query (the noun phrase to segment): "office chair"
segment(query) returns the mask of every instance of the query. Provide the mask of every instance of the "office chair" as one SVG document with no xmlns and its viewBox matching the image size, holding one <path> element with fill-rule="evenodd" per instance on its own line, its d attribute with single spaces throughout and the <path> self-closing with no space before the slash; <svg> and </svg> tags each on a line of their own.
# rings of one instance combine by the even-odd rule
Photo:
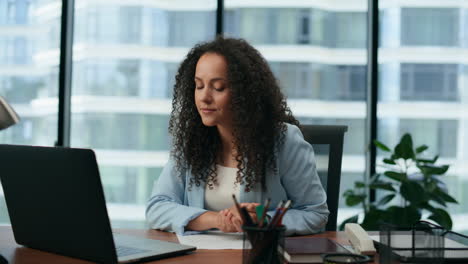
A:
<svg viewBox="0 0 468 264">
<path fill-rule="evenodd" d="M 302 125 L 301 127 L 305 140 L 313 146 L 317 165 L 317 170 L 322 184 L 327 194 L 327 203 L 330 213 L 325 230 L 328 231 L 336 231 L 337 227 L 337 219 L 340 183 L 342 159 L 343 153 L 343 146 L 344 134 L 347 130 L 348 126 L 330 125 Z"/>
</svg>

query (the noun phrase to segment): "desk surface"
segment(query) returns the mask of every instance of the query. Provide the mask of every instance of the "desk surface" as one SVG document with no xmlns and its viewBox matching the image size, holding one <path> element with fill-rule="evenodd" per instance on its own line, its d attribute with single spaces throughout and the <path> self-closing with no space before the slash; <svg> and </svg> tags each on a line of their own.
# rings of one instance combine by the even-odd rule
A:
<svg viewBox="0 0 468 264">
<path fill-rule="evenodd" d="M 11 227 L 7 226 L 0 226 L 0 254 L 7 259 L 9 263 L 21 264 L 30 263 L 48 263 L 52 264 L 57 263 L 91 263 L 91 262 L 49 253 L 21 246 L 16 244 L 12 232 Z M 242 250 L 198 250 L 186 255 L 173 257 L 151 262 L 160 264 L 177 263 L 186 263 L 194 264 L 198 263 L 211 264 L 209 263 L 237 264 L 241 263 Z M 171 233 L 153 230 L 142 230 L 118 229 L 114 232 L 125 234 L 134 235 L 140 237 L 169 241 L 174 242 L 178 242 L 176 235 Z M 314 236 L 327 237 L 342 244 L 349 244 L 343 232 L 327 232 Z"/>
</svg>

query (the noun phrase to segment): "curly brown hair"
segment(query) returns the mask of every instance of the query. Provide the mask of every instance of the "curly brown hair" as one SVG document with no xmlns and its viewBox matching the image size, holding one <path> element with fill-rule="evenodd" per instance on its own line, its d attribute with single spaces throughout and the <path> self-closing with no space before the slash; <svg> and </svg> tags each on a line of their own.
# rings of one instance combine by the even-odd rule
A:
<svg viewBox="0 0 468 264">
<path fill-rule="evenodd" d="M 267 168 L 276 169 L 275 159 L 276 155 L 275 146 L 278 140 L 282 142 L 286 129 L 285 122 L 299 126 L 299 122 L 295 119 L 287 105 L 286 100 L 267 62 L 258 51 L 244 40 L 231 38 L 218 37 L 210 42 L 197 44 L 188 54 L 180 66 L 177 73 L 172 102 L 172 110 L 169 123 L 169 131 L 173 137 L 173 148 L 171 154 L 175 160 L 177 168 L 181 171 L 190 168 L 192 175 L 189 185 L 189 190 L 194 183 L 198 187 L 203 180 L 211 190 L 217 181 L 215 162 L 217 156 L 221 150 L 221 141 L 216 127 L 208 127 L 203 124 L 194 100 L 195 88 L 194 77 L 197 63 L 200 57 L 206 53 L 213 53 L 223 56 L 227 63 L 228 89 L 232 89 L 230 107 L 233 114 L 233 135 L 237 153 L 235 158 L 238 162 L 236 184 L 245 184 L 245 191 L 249 192 L 257 183 L 261 183 L 262 190 L 266 189 L 265 177 Z"/>
</svg>

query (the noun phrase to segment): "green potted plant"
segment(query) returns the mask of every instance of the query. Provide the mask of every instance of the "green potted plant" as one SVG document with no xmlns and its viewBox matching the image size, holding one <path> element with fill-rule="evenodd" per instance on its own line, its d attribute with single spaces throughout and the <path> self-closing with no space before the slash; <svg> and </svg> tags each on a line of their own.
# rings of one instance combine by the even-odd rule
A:
<svg viewBox="0 0 468 264">
<path fill-rule="evenodd" d="M 413 141 L 410 134 L 405 134 L 392 151 L 389 147 L 378 141 L 373 141 L 377 148 L 387 153 L 389 157 L 383 159 L 384 172 L 373 175 L 368 182 L 356 181 L 353 188 L 345 191 L 344 196 L 349 207 L 361 205 L 364 211 L 364 217 L 360 226 L 367 230 L 378 230 L 381 223 L 385 222 L 396 226 L 405 227 L 421 219 L 424 212 L 429 213 L 427 218 L 450 230 L 452 226 L 452 219 L 446 210 L 448 203 L 458 203 L 447 191 L 444 184 L 440 178 L 448 171 L 449 165 L 436 165 L 438 155 L 431 159 L 423 158 L 421 154 L 429 148 L 425 144 L 413 149 Z M 368 202 L 368 195 L 371 189 L 385 193 L 373 202 Z M 340 227 L 341 230 L 346 223 L 357 223 L 360 215 L 354 215 L 343 222 Z"/>
</svg>

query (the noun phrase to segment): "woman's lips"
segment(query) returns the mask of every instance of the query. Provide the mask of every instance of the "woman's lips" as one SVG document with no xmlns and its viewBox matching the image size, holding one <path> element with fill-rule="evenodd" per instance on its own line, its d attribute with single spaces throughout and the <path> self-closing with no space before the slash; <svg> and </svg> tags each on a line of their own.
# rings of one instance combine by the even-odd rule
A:
<svg viewBox="0 0 468 264">
<path fill-rule="evenodd" d="M 201 111 L 203 113 L 212 113 L 216 111 L 216 109 L 214 109 L 202 108 Z"/>
</svg>

